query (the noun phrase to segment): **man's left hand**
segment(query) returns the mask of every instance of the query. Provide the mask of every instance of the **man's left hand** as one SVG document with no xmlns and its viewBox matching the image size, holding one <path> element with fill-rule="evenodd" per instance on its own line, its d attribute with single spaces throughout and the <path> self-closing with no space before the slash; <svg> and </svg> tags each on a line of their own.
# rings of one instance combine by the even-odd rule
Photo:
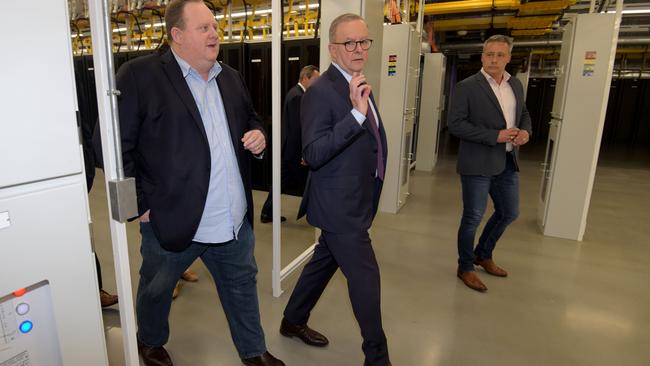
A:
<svg viewBox="0 0 650 366">
<path fill-rule="evenodd" d="M 266 146 L 265 136 L 260 130 L 254 129 L 246 132 L 241 140 L 243 143 L 245 149 L 248 150 L 255 155 L 257 155 L 263 152 Z"/>
<path fill-rule="evenodd" d="M 525 130 L 520 130 L 518 134 L 513 138 L 512 144 L 516 146 L 520 146 L 526 144 L 529 140 L 529 135 L 527 131 Z"/>
</svg>

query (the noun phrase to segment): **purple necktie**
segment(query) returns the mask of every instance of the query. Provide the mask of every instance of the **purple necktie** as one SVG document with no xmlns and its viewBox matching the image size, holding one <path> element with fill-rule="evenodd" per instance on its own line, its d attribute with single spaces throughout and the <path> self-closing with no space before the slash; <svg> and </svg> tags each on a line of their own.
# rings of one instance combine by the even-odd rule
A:
<svg viewBox="0 0 650 366">
<path fill-rule="evenodd" d="M 383 158 L 383 148 L 379 131 L 377 122 L 376 122 L 374 114 L 369 104 L 368 108 L 367 121 L 370 123 L 372 131 L 377 143 L 377 177 L 382 181 L 384 180 L 385 168 Z"/>
</svg>

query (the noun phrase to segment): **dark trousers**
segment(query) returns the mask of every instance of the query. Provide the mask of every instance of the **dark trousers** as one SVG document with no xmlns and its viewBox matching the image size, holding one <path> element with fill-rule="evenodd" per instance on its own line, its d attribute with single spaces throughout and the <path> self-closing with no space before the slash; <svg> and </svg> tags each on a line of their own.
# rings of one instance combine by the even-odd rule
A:
<svg viewBox="0 0 650 366">
<path fill-rule="evenodd" d="M 143 343 L 150 346 L 162 346 L 167 342 L 169 335 L 169 324 L 168 320 L 172 299 L 172 292 L 180 276 L 199 256 L 210 272 L 215 282 L 218 294 L 230 328 L 231 336 L 241 358 L 257 357 L 266 351 L 265 341 L 260 319 L 256 283 L 257 268 L 254 256 L 254 235 L 248 220 L 244 218 L 244 222 L 238 234 L 238 238 L 221 244 L 206 244 L 194 242 L 182 252 L 169 252 L 161 247 L 154 233 L 150 223 L 140 223 L 140 230 L 142 237 L 141 253 L 143 260 L 140 269 L 140 278 L 136 300 L 136 309 L 138 325 L 138 339 Z"/>
<path fill-rule="evenodd" d="M 371 365 L 390 365 L 386 339 L 382 326 L 380 302 L 380 278 L 379 269 L 368 232 L 364 231 L 342 234 L 323 231 L 310 262 L 306 265 L 290 298 L 284 313 L 285 319 L 294 324 L 306 324 L 311 312 L 334 273 L 340 268 L 347 280 L 349 295 L 354 313 L 360 327 L 363 340 L 362 348 L 367 362 Z"/>
<path fill-rule="evenodd" d="M 474 270 L 473 262 L 475 258 L 486 259 L 492 259 L 492 254 L 497 242 L 509 224 L 517 218 L 519 213 L 519 177 L 512 154 L 508 152 L 505 170 L 496 176 L 461 175 L 463 204 L 463 214 L 458 233 L 459 270 L 465 272 Z M 493 200 L 495 211 L 486 224 L 475 249 L 474 246 L 475 235 L 486 209 L 488 195 Z"/>
<path fill-rule="evenodd" d="M 96 267 L 97 277 L 99 290 L 102 290 L 103 288 L 103 282 L 102 278 L 101 269 L 100 263 L 96 254 L 95 252 L 95 257 Z"/>
<path fill-rule="evenodd" d="M 281 193 L 296 196 L 301 196 L 303 195 L 308 173 L 308 167 L 301 165 L 300 162 L 291 162 L 286 160 L 282 160 L 281 165 Z M 267 198 L 263 205 L 261 212 L 262 217 L 272 217 L 272 186 L 270 186 Z"/>
</svg>

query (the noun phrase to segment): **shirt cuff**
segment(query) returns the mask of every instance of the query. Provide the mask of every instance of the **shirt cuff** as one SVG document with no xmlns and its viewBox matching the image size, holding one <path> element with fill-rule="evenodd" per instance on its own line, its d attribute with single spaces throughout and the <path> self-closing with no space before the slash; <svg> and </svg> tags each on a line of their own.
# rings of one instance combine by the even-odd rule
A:
<svg viewBox="0 0 650 366">
<path fill-rule="evenodd" d="M 365 120 L 366 120 L 366 116 L 357 110 L 353 108 L 351 111 L 352 114 L 355 118 L 359 125 L 362 125 Z"/>
</svg>

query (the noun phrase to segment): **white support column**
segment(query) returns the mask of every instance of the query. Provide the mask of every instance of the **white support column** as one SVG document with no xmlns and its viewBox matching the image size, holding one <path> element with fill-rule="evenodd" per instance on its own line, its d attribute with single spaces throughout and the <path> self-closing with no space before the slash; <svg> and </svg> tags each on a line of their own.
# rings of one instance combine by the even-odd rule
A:
<svg viewBox="0 0 650 366">
<path fill-rule="evenodd" d="M 272 213 L 273 221 L 272 225 L 273 247 L 273 258 L 272 281 L 273 296 L 278 297 L 282 294 L 281 281 L 281 202 L 280 198 L 281 188 L 281 108 L 281 82 L 280 78 L 281 74 L 281 37 L 282 33 L 281 18 L 283 14 L 281 0 L 272 0 L 272 28 L 271 32 L 272 44 L 272 150 L 271 154 L 272 158 Z"/>
<path fill-rule="evenodd" d="M 109 191 L 108 182 L 116 179 L 123 174 L 121 167 L 120 145 L 118 124 L 117 99 L 114 93 L 115 85 L 112 51 L 112 32 L 107 0 L 89 1 L 89 11 L 93 44 L 93 57 L 98 106 L 99 123 L 102 141 L 106 190 Z M 125 224 L 112 219 L 112 215 L 109 211 L 109 222 L 113 247 L 117 288 L 119 299 L 119 309 L 126 366 L 138 366 L 139 362 L 136 341 L 136 327 L 129 265 L 128 246 Z"/>
</svg>

